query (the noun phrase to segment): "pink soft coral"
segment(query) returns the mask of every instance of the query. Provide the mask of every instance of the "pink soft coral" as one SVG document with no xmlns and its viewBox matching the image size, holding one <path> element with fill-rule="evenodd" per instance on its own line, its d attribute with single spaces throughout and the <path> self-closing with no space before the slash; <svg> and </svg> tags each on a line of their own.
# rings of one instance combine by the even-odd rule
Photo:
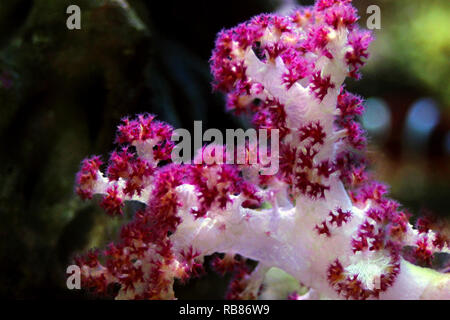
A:
<svg viewBox="0 0 450 320">
<path fill-rule="evenodd" d="M 237 113 L 253 113 L 255 127 L 280 131 L 279 172 L 272 176 L 259 176 L 260 165 L 196 164 L 192 165 L 160 164 L 169 159 L 174 146 L 171 141 L 172 129 L 149 115 L 140 115 L 135 120 L 125 119 L 119 127 L 116 141 L 123 149 L 112 154 L 105 176 L 100 170 L 101 163 L 98 157 L 85 160 L 77 180 L 77 190 L 82 198 L 91 198 L 94 193 L 103 195 L 102 207 L 110 214 L 120 214 L 124 201 L 135 200 L 146 204 L 146 208 L 136 213 L 133 221 L 122 228 L 121 241 L 103 252 L 106 263 L 100 264 L 96 252 L 76 261 L 82 266 L 84 285 L 105 293 L 109 283 L 121 284 L 117 298 L 174 299 L 173 284 L 175 279 L 183 280 L 200 274 L 204 256 L 224 252 L 224 259 L 217 258 L 213 264 L 220 271 L 235 270 L 228 298 L 256 298 L 265 274 L 270 267 L 282 268 L 310 289 L 309 297 L 365 299 L 374 298 L 395 299 L 450 298 L 448 275 L 415 266 L 402 258 L 402 247 L 413 246 L 417 256 L 429 261 L 435 252 L 449 252 L 449 243 L 443 236 L 423 227 L 416 230 L 408 223 L 408 214 L 394 201 L 386 197 L 387 188 L 371 179 L 365 168 L 365 159 L 360 155 L 365 146 L 364 132 L 354 118 L 363 112 L 362 99 L 344 90 L 343 83 L 347 76 L 358 78 L 372 37 L 369 32 L 358 29 L 356 12 L 348 0 L 319 0 L 314 7 L 298 10 L 290 16 L 260 15 L 232 29 L 219 32 L 211 62 L 215 88 L 224 91 L 228 98 L 227 107 Z M 250 273 L 243 257 L 258 261 L 258 266 Z"/>
</svg>

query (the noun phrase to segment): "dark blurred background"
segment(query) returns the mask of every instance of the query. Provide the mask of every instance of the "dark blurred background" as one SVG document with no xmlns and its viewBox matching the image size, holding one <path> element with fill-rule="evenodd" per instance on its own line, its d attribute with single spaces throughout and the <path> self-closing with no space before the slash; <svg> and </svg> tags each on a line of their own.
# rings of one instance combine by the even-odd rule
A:
<svg viewBox="0 0 450 320">
<path fill-rule="evenodd" d="M 133 207 L 121 219 L 106 218 L 95 202 L 83 202 L 74 195 L 73 188 L 75 175 L 83 158 L 93 154 L 106 155 L 115 147 L 112 143 L 116 126 L 123 116 L 149 111 L 176 127 L 191 128 L 194 120 L 203 120 L 203 126 L 221 129 L 243 127 L 243 122 L 224 111 L 224 99 L 220 94 L 212 92 L 208 62 L 217 32 L 242 22 L 257 14 L 277 10 L 283 2 L 272 0 L 180 1 L 137 0 L 7 0 L 0 3 L 0 243 L 0 297 L 27 299 L 50 298 L 66 299 L 88 297 L 83 291 L 68 291 L 65 286 L 65 271 L 75 253 L 102 246 L 115 238 L 119 226 L 131 217 Z M 391 195 L 415 214 L 431 213 L 444 219 L 449 218 L 450 178 L 450 2 L 446 0 L 355 1 L 364 27 L 367 17 L 366 8 L 373 3 L 381 7 L 381 30 L 375 30 L 376 40 L 371 47 L 372 58 L 364 69 L 362 81 L 347 81 L 347 89 L 367 98 L 367 111 L 361 120 L 370 137 L 369 155 L 379 179 L 391 185 Z M 183 287 L 177 285 L 176 294 L 179 298 L 223 298 L 226 285 L 217 275 L 194 281 Z M 80 6 L 82 14 L 82 30 L 69 31 L 66 27 L 66 9 L 71 3 Z M 298 1 L 303 5 L 313 1 Z"/>
</svg>

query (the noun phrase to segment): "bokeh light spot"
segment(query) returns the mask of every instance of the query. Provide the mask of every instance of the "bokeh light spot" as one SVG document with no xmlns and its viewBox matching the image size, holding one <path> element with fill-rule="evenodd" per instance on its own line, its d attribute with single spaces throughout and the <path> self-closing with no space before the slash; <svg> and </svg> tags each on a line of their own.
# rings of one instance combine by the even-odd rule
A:
<svg viewBox="0 0 450 320">
<path fill-rule="evenodd" d="M 408 128 L 413 130 L 423 135 L 428 135 L 434 128 L 438 124 L 440 116 L 436 102 L 430 98 L 424 98 L 420 99 L 413 104 L 410 109 L 407 116 L 407 124 Z"/>
<path fill-rule="evenodd" d="M 366 100 L 366 110 L 361 119 L 363 126 L 367 130 L 371 133 L 376 135 L 385 133 L 390 127 L 391 123 L 391 113 L 389 108 L 387 104 L 384 100 L 380 98 L 375 98 L 373 97 Z"/>
</svg>

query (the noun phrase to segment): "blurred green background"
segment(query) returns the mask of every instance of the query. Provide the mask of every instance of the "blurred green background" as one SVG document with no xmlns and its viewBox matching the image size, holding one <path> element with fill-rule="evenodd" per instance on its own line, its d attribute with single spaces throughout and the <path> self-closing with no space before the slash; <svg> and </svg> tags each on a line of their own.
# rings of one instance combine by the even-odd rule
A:
<svg viewBox="0 0 450 320">
<path fill-rule="evenodd" d="M 129 206 L 123 218 L 109 220 L 94 202 L 82 202 L 74 194 L 72 185 L 81 160 L 91 154 L 105 155 L 112 150 L 115 127 L 123 116 L 144 112 L 153 112 L 176 127 L 191 128 L 194 120 L 203 120 L 204 126 L 222 129 L 244 126 L 241 121 L 224 112 L 224 100 L 220 94 L 211 92 L 208 62 L 217 32 L 235 25 L 257 14 L 277 10 L 282 1 L 269 0 L 185 1 L 131 0 L 9 0 L 0 2 L 0 134 L 1 138 L 0 169 L 0 296 L 24 299 L 53 298 L 64 299 L 88 297 L 81 291 L 70 291 L 65 288 L 65 270 L 74 254 L 95 246 L 101 247 L 115 238 L 118 227 L 132 215 L 133 207 Z M 374 3 L 381 8 L 381 30 L 375 30 L 376 40 L 371 47 L 372 57 L 363 71 L 363 78 L 360 82 L 348 81 L 346 88 L 367 98 L 367 111 L 361 120 L 369 133 L 370 143 L 369 154 L 379 179 L 391 185 L 391 194 L 415 215 L 430 212 L 446 220 L 449 216 L 450 178 L 450 2 L 446 0 L 424 0 L 356 1 L 363 27 L 367 19 L 366 8 Z M 177 286 L 178 298 L 223 298 L 227 283 L 214 274 L 203 279 L 192 281 L 185 287 Z M 80 5 L 82 12 L 82 30 L 70 31 L 66 28 L 66 8 L 71 4 Z M 298 1 L 309 5 L 313 1 Z"/>
</svg>

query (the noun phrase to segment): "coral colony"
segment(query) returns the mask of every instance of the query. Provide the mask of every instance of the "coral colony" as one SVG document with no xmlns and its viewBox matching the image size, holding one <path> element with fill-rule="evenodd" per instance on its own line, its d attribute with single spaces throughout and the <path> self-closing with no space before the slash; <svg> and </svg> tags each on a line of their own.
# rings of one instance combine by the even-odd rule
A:
<svg viewBox="0 0 450 320">
<path fill-rule="evenodd" d="M 288 16 L 264 13 L 234 28 L 219 33 L 211 60 L 215 88 L 227 94 L 227 108 L 235 112 L 252 114 L 256 129 L 279 130 L 279 169 L 276 175 L 259 175 L 264 164 L 177 164 L 170 161 L 175 145 L 172 139 L 173 128 L 149 115 L 139 115 L 134 119 L 125 118 L 118 128 L 116 140 L 119 151 L 112 152 L 105 173 L 101 173 L 102 162 L 98 156 L 84 160 L 77 178 L 77 192 L 84 199 L 91 199 L 95 193 L 103 196 L 100 205 L 110 216 L 121 215 L 125 201 L 139 201 L 145 205 L 121 231 L 119 242 L 110 244 L 104 251 L 93 251 L 75 260 L 82 270 L 82 286 L 104 295 L 112 284 L 119 288 L 116 299 L 175 299 L 173 287 L 175 279 L 183 281 L 202 274 L 204 257 L 217 254 L 211 265 L 220 273 L 233 272 L 233 277 L 226 297 L 230 299 L 253 299 L 258 297 L 265 274 L 272 267 L 283 269 L 310 290 L 303 297 L 293 294 L 290 298 L 369 299 L 450 299 L 450 275 L 412 264 L 430 263 L 435 252 L 449 253 L 449 241 L 443 234 L 430 230 L 426 220 L 419 220 L 415 229 L 408 221 L 408 214 L 397 202 L 386 197 L 388 187 L 373 180 L 365 166 L 364 151 L 366 144 L 363 130 L 355 120 L 363 111 L 363 103 L 359 97 L 346 91 L 343 82 L 347 76 L 359 79 L 359 69 L 364 63 L 372 37 L 370 32 L 358 29 L 358 18 L 350 0 L 320 0 L 312 7 L 299 9 Z M 255 268 L 251 268 L 248 259 L 258 262 Z M 248 143 L 246 149 L 256 148 Z"/>
</svg>

